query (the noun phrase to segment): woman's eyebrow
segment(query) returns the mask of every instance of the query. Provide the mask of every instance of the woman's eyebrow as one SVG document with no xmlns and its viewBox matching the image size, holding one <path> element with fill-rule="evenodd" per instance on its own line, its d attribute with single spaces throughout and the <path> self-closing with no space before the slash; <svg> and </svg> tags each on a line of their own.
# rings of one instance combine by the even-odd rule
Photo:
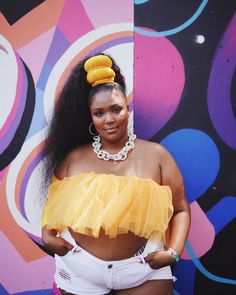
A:
<svg viewBox="0 0 236 295">
<path fill-rule="evenodd" d="M 92 107 L 92 110 L 101 110 L 105 108 L 106 108 L 106 106 L 102 107 Z M 122 105 L 116 103 L 108 106 L 107 107 L 112 108 L 113 107 L 120 106 Z"/>
</svg>

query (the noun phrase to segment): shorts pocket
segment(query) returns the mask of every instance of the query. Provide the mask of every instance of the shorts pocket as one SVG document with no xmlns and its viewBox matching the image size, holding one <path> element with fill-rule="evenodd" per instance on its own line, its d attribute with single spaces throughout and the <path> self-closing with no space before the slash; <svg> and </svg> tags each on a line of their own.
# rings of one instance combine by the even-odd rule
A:
<svg viewBox="0 0 236 295">
<path fill-rule="evenodd" d="M 148 262 L 146 262 L 147 266 L 147 268 L 148 268 L 153 271 L 157 269 L 156 268 L 152 268 Z"/>
<path fill-rule="evenodd" d="M 64 255 L 60 256 L 60 255 L 55 254 L 55 258 L 64 259 L 69 257 L 75 255 L 81 251 L 81 248 L 80 247 L 76 245 L 77 246 L 75 246 Z"/>
<path fill-rule="evenodd" d="M 69 251 L 65 254 L 61 256 L 60 255 L 56 255 L 62 258 L 64 258 L 72 254 L 72 252 L 71 254 L 72 250 L 67 250 Z"/>
</svg>

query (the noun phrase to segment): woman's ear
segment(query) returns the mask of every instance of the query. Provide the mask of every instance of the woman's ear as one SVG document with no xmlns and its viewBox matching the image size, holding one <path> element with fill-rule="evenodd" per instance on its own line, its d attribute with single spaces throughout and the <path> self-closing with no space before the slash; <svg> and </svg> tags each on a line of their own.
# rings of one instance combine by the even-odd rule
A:
<svg viewBox="0 0 236 295">
<path fill-rule="evenodd" d="M 130 105 L 129 104 L 126 105 L 127 107 L 128 112 L 130 109 Z"/>
</svg>

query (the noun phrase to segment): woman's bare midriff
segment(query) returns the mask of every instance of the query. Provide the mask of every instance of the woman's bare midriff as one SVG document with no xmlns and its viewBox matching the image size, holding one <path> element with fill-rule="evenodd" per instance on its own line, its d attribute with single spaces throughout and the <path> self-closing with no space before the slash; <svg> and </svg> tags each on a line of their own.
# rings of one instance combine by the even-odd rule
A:
<svg viewBox="0 0 236 295">
<path fill-rule="evenodd" d="M 75 232 L 70 229 L 70 232 L 73 237 L 78 245 L 79 245 L 92 255 L 98 258 L 106 261 L 126 259 L 134 255 L 140 248 L 146 244 L 147 239 L 139 237 L 130 232 L 126 234 L 119 235 L 115 238 L 109 238 L 102 229 L 98 238 L 96 238 L 85 235 Z"/>
</svg>

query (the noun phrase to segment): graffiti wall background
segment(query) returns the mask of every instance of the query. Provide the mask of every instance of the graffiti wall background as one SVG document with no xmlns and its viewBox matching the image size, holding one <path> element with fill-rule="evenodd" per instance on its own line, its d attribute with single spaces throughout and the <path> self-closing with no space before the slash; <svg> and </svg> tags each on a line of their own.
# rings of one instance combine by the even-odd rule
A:
<svg viewBox="0 0 236 295">
<path fill-rule="evenodd" d="M 191 204 L 192 220 L 191 230 L 181 262 L 175 267 L 175 274 L 178 279 L 175 284 L 175 294 L 236 294 L 236 271 L 234 263 L 236 256 L 234 249 L 236 245 L 236 171 L 235 167 L 236 149 L 236 81 L 235 69 L 236 55 L 236 1 L 170 1 L 136 1 L 134 17 L 135 31 L 134 39 L 135 43 L 134 118 L 136 132 L 140 137 L 162 143 L 173 155 L 180 167 L 184 176 L 187 197 Z"/>
<path fill-rule="evenodd" d="M 94 0 L 23 0 L 2 0 L 0 4 L 0 208 L 0 294 L 58 294 L 53 282 L 54 264 L 53 259 L 42 246 L 40 235 L 40 220 L 44 197 L 39 189 L 39 177 L 41 168 L 42 148 L 45 134 L 57 93 L 70 68 L 79 60 L 89 54 L 104 51 L 114 56 L 126 77 L 129 101 L 133 99 L 133 62 L 134 66 L 134 122 L 135 131 L 139 137 L 162 143 L 173 155 L 180 167 L 184 176 L 187 196 L 191 204 L 192 222 L 190 234 L 181 260 L 174 270 L 177 280 L 174 286 L 174 294 L 188 295 L 195 294 L 234 294 L 236 290 L 235 254 L 236 202 L 236 172 L 234 163 L 236 154 L 236 84 L 235 72 L 236 26 L 236 5 L 234 0 L 195 1 L 129 0 Z"/>
<path fill-rule="evenodd" d="M 115 57 L 127 81 L 127 95 L 132 101 L 133 79 L 133 1 L 114 1 L 100 0 L 99 5 L 95 5 L 93 0 L 50 0 L 46 1 L 0 1 L 0 8 L 0 134 L 0 182 L 0 206 L 1 210 L 0 227 L 0 294 L 47 294 L 58 293 L 53 284 L 54 262 L 52 257 L 47 254 L 41 243 L 40 231 L 40 224 L 41 212 L 45 197 L 40 193 L 39 178 L 41 166 L 43 140 L 54 104 L 56 95 L 61 83 L 65 79 L 68 72 L 77 61 L 88 55 L 98 52 L 106 52 Z"/>
</svg>

